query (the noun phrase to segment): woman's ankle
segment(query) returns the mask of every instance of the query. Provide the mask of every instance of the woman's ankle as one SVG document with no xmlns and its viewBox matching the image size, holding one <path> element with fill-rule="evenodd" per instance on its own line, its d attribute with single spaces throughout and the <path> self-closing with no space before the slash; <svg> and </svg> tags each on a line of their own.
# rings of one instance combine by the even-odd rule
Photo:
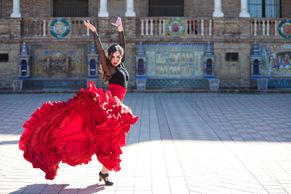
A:
<svg viewBox="0 0 291 194">
<path fill-rule="evenodd" d="M 100 172 L 103 174 L 106 174 L 110 171 L 108 169 L 103 166 Z"/>
</svg>

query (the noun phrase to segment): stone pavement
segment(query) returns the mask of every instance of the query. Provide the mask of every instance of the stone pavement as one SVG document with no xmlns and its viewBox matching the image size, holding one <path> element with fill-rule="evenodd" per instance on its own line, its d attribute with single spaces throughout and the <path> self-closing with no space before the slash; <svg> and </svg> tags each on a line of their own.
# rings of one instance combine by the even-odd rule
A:
<svg viewBox="0 0 291 194">
<path fill-rule="evenodd" d="M 128 142 L 127 146 L 123 148 L 122 163 L 122 170 L 116 173 L 112 172 L 109 176 L 115 185 L 111 187 L 106 187 L 98 182 L 98 173 L 101 167 L 94 156 L 90 164 L 73 167 L 61 163 L 57 178 L 53 181 L 45 180 L 43 171 L 37 169 L 33 169 L 30 163 L 23 159 L 22 153 L 18 148 L 18 141 L 22 130 L 21 126 L 34 110 L 44 102 L 48 100 L 65 100 L 73 96 L 70 94 L 0 94 L 0 193 L 51 194 L 90 194 L 94 193 L 107 194 L 155 194 L 220 193 L 227 194 L 256 193 L 260 194 L 269 193 L 291 193 L 291 94 L 226 94 L 204 93 L 129 93 L 125 100 L 125 104 L 131 106 L 135 114 L 139 116 L 139 120 L 132 128 L 127 138 Z"/>
</svg>

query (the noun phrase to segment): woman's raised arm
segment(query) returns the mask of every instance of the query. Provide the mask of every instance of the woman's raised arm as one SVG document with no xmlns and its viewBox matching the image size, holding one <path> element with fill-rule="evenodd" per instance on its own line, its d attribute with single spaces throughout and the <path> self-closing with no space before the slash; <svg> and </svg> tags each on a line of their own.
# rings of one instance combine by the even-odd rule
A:
<svg viewBox="0 0 291 194">
<path fill-rule="evenodd" d="M 87 20 L 86 22 L 84 19 L 84 24 L 88 30 L 89 29 L 92 32 L 94 39 L 95 44 L 97 49 L 97 51 L 99 55 L 100 61 L 105 74 L 108 76 L 111 76 L 112 72 L 112 70 L 109 65 L 103 48 L 102 44 L 97 31 L 95 27 Z"/>
<path fill-rule="evenodd" d="M 115 23 L 110 23 L 114 26 L 117 27 L 118 33 L 118 43 L 124 50 L 125 51 L 125 40 L 124 32 L 121 19 L 122 18 L 118 17 Z M 125 53 L 124 51 L 123 59 L 122 57 L 122 62 L 124 62 L 125 57 Z"/>
</svg>

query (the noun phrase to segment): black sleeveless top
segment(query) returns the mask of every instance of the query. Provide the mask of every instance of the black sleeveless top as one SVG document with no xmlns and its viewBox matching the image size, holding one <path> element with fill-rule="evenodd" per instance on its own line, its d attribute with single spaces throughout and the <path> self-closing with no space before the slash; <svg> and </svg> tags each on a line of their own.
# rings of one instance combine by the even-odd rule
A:
<svg viewBox="0 0 291 194">
<path fill-rule="evenodd" d="M 123 62 L 122 64 L 120 64 L 117 68 L 116 66 L 116 70 L 114 74 L 112 74 L 109 80 L 109 84 L 116 84 L 121 86 L 125 88 L 129 87 L 128 86 L 129 77 L 129 73 L 128 72 L 124 66 Z"/>
</svg>

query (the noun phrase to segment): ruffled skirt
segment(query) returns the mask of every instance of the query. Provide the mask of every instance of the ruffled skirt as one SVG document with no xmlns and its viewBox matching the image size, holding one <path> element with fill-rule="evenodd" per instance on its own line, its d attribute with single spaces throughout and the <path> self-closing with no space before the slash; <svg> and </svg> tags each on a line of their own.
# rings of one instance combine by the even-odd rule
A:
<svg viewBox="0 0 291 194">
<path fill-rule="evenodd" d="M 82 89 L 71 99 L 65 102 L 46 102 L 33 113 L 30 119 L 25 122 L 23 126 L 24 130 L 19 142 L 19 148 L 24 151 L 24 158 L 33 164 L 33 168 L 39 168 L 44 171 L 46 175 L 46 179 L 54 179 L 60 162 L 66 163 L 72 166 L 88 163 L 91 159 L 92 155 L 96 154 L 97 158 L 107 169 L 116 171 L 120 170 L 120 161 L 121 147 L 125 145 L 126 141 L 126 135 L 129 131 L 131 125 L 137 121 L 137 116 L 133 115 L 130 109 L 121 102 L 116 96 L 112 96 L 111 92 L 96 88 L 92 81 L 86 89 Z"/>
</svg>

